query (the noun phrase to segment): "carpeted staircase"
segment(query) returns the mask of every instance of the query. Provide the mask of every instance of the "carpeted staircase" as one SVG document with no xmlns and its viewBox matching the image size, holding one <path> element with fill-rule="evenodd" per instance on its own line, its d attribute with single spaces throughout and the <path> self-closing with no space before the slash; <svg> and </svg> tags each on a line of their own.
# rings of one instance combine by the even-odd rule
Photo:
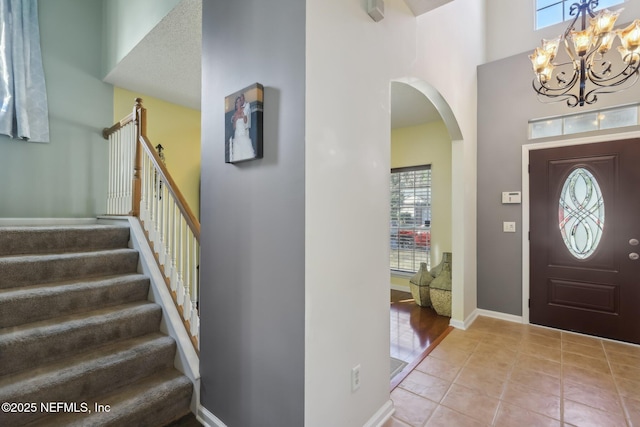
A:
<svg viewBox="0 0 640 427">
<path fill-rule="evenodd" d="M 160 332 L 161 308 L 147 300 L 150 279 L 137 273 L 138 252 L 128 248 L 129 228 L 107 225 L 83 225 L 78 226 L 16 227 L 0 227 L 0 403 L 9 402 L 14 406 L 0 410 L 0 426 L 165 426 L 189 413 L 193 386 L 189 379 L 174 368 L 175 341 Z"/>
</svg>

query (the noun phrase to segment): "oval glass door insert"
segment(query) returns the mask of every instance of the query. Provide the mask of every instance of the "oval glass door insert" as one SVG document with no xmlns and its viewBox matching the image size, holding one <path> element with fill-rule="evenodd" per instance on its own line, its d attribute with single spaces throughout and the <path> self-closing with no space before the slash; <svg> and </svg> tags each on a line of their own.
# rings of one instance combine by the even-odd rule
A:
<svg viewBox="0 0 640 427">
<path fill-rule="evenodd" d="M 596 179 L 587 169 L 577 168 L 567 177 L 560 195 L 559 206 L 559 228 L 566 246 L 570 253 L 577 259 L 586 259 L 594 253 L 601 239 L 605 217 L 604 201 L 600 187 Z"/>
</svg>

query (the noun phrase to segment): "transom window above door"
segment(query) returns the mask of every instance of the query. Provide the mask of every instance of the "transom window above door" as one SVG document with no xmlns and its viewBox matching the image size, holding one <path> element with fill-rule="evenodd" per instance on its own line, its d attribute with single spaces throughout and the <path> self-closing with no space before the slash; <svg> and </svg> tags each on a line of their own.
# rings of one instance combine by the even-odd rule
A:
<svg viewBox="0 0 640 427">
<path fill-rule="evenodd" d="M 536 12 L 535 30 L 539 29 L 559 23 L 573 18 L 570 14 L 571 6 L 576 3 L 580 3 L 580 0 L 535 0 Z M 625 0 L 598 0 L 598 4 L 596 11 L 618 5 L 623 4 Z"/>
</svg>

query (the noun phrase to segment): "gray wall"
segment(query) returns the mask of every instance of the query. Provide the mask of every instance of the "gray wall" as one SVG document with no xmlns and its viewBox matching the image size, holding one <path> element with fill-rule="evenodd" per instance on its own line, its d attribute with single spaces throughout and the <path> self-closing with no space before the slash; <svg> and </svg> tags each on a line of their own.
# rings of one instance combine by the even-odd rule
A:
<svg viewBox="0 0 640 427">
<path fill-rule="evenodd" d="M 297 0 L 252 0 L 227 2 L 203 0 L 202 177 L 201 219 L 202 225 L 201 284 L 201 404 L 230 427 L 295 427 L 304 425 L 305 280 L 304 262 L 305 106 L 305 3 Z M 224 97 L 256 82 L 264 84 L 264 158 L 236 165 L 224 164 Z"/>
<path fill-rule="evenodd" d="M 104 211 L 106 192 L 106 144 L 100 135 L 102 128 L 112 125 L 113 107 L 113 88 L 101 81 L 101 58 L 102 0 L 47 0 L 38 2 L 42 50 L 49 107 L 50 144 L 22 142 L 0 135 L 0 217 L 92 217 Z"/>
<path fill-rule="evenodd" d="M 478 308 L 516 315 L 522 315 L 522 205 L 501 205 L 501 192 L 506 191 L 522 191 L 522 144 L 568 139 L 606 133 L 594 132 L 528 141 L 528 121 L 532 119 L 571 114 L 623 104 L 638 102 L 640 98 L 640 84 L 631 89 L 617 94 L 603 94 L 593 106 L 569 108 L 565 103 L 546 104 L 539 102 L 531 86 L 533 74 L 529 57 L 529 52 L 481 65 L 478 69 L 478 290 Z M 502 221 L 516 221 L 517 233 L 502 233 Z M 640 127 L 606 131 L 612 133 L 635 130 Z"/>
</svg>

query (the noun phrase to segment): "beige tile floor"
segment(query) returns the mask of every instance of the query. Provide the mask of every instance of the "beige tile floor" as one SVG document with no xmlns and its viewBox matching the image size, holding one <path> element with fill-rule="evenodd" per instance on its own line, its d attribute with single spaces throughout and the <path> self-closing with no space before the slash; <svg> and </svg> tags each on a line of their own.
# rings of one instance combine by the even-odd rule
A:
<svg viewBox="0 0 640 427">
<path fill-rule="evenodd" d="M 640 347 L 529 325 L 524 325 L 480 316 L 467 331 L 454 330 L 390 393 L 396 409 L 393 416 L 383 427 L 432 427 L 501 426 L 510 427 L 555 426 L 640 427 Z"/>
</svg>

